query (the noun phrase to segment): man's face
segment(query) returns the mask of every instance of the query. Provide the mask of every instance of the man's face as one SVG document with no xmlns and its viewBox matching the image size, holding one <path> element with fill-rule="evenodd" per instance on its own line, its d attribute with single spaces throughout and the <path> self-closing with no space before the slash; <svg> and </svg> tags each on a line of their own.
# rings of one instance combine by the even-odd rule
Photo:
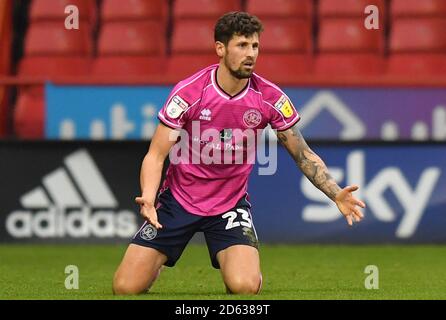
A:
<svg viewBox="0 0 446 320">
<path fill-rule="evenodd" d="M 225 65 L 229 70 L 233 76 L 239 79 L 250 78 L 254 70 L 259 51 L 259 37 L 257 33 L 255 33 L 249 37 L 234 35 L 229 42 L 224 51 L 223 58 Z"/>
</svg>

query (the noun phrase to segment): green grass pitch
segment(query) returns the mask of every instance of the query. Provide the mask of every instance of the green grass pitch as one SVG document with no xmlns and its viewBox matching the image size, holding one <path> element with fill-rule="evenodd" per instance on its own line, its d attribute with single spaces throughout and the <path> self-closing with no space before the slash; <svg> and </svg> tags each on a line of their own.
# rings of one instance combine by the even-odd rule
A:
<svg viewBox="0 0 446 320">
<path fill-rule="evenodd" d="M 446 299 L 446 246 L 402 246 L 286 245 L 261 245 L 260 252 L 264 283 L 262 293 L 257 296 L 242 296 L 226 295 L 219 271 L 211 267 L 206 246 L 194 244 L 187 247 L 182 257 L 174 268 L 165 268 L 149 294 L 127 297 L 114 297 L 111 292 L 111 282 L 113 274 L 125 250 L 124 245 L 0 245 L 0 299 L 177 299 L 181 300 L 210 299 L 258 299 L 262 300 L 283 299 Z M 76 265 L 79 269 L 79 290 L 67 290 L 64 285 L 66 275 L 65 270 L 66 265 Z M 379 290 L 366 290 L 364 284 L 367 275 L 364 270 L 367 265 L 376 265 L 379 270 Z"/>
</svg>

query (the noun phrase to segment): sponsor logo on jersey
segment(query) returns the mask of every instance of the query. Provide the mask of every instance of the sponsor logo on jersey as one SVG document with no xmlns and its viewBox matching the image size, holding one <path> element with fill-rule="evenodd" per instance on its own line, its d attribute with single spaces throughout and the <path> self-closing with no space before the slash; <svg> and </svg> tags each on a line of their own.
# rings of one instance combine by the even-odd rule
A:
<svg viewBox="0 0 446 320">
<path fill-rule="evenodd" d="M 201 114 L 199 118 L 201 120 L 211 121 L 212 117 L 211 119 L 211 112 L 212 114 L 211 110 L 207 109 L 203 109 L 201 112 Z"/>
<path fill-rule="evenodd" d="M 292 107 L 290 102 L 285 95 L 282 95 L 279 100 L 275 103 L 274 107 L 280 111 L 285 118 L 290 118 L 294 113 L 293 107 Z"/>
<path fill-rule="evenodd" d="M 179 117 L 187 108 L 189 106 L 180 96 L 176 95 L 171 99 L 171 100 L 166 109 L 167 114 L 170 118 L 175 119 Z"/>
</svg>

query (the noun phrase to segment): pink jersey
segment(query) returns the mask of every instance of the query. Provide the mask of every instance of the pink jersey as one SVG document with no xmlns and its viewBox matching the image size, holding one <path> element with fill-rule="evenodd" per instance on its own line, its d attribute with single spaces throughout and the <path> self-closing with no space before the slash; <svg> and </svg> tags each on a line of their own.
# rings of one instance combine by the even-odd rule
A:
<svg viewBox="0 0 446 320">
<path fill-rule="evenodd" d="M 186 130 L 188 142 L 191 147 L 189 157 L 198 156 L 202 152 L 212 150 L 209 154 L 223 150 L 235 152 L 239 147 L 243 149 L 245 159 L 254 152 L 255 148 L 237 142 L 232 133 L 249 129 L 256 132 L 260 131 L 270 124 L 273 129 L 286 130 L 298 122 L 300 118 L 298 113 L 285 93 L 272 83 L 255 74 L 249 80 L 247 86 L 239 93 L 232 98 L 218 86 L 216 79 L 216 72 L 218 64 L 208 67 L 180 82 L 174 87 L 164 106 L 157 116 L 162 123 L 172 128 Z M 163 187 L 171 190 L 174 197 L 188 212 L 203 216 L 211 216 L 221 214 L 234 207 L 241 198 L 247 194 L 248 177 L 254 165 L 246 160 L 242 163 L 204 163 L 201 158 L 198 163 L 190 160 L 186 163 L 170 164 Z M 212 132 L 209 128 L 221 134 L 217 142 L 213 136 L 202 132 Z M 201 131 L 197 133 L 197 123 Z M 198 145 L 198 149 L 193 148 Z"/>
</svg>

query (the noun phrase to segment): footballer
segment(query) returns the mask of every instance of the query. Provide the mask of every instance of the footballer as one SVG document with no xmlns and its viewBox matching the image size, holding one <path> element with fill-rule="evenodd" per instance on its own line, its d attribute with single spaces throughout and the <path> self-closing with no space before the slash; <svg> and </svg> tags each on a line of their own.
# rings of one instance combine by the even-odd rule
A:
<svg viewBox="0 0 446 320">
<path fill-rule="evenodd" d="M 359 186 L 339 187 L 320 158 L 307 144 L 298 128 L 299 114 L 286 94 L 276 85 L 258 75 L 254 71 L 260 48 L 260 34 L 264 30 L 259 19 L 244 12 L 232 12 L 224 15 L 216 22 L 214 36 L 216 53 L 219 58 L 218 63 L 210 66 L 181 81 L 175 86 L 158 115 L 160 122 L 152 139 L 149 150 L 142 163 L 140 177 L 141 195 L 135 199 L 145 222 L 132 239 L 113 279 L 113 294 L 138 294 L 147 292 L 158 276 L 163 265 L 171 267 L 177 262 L 187 244 L 196 232 L 203 232 L 207 245 L 212 266 L 220 270 L 228 293 L 239 294 L 256 294 L 260 292 L 262 283 L 257 237 L 247 189 L 248 178 L 254 164 L 247 161 L 210 161 L 201 158 L 203 151 L 215 160 L 220 157 L 228 159 L 226 150 L 241 150 L 245 157 L 253 153 L 254 149 L 247 143 L 237 143 L 234 131 L 262 130 L 269 124 L 277 133 L 277 137 L 306 177 L 335 203 L 349 225 L 364 218 L 359 208 L 364 208 L 365 204 L 351 195 Z M 174 147 L 180 141 L 190 144 L 186 157 L 200 160 L 170 163 L 163 183 L 160 187 L 164 161 Z M 217 132 L 222 134 L 203 134 L 202 132 Z M 231 160 L 236 160 L 237 156 L 233 154 Z"/>
</svg>

